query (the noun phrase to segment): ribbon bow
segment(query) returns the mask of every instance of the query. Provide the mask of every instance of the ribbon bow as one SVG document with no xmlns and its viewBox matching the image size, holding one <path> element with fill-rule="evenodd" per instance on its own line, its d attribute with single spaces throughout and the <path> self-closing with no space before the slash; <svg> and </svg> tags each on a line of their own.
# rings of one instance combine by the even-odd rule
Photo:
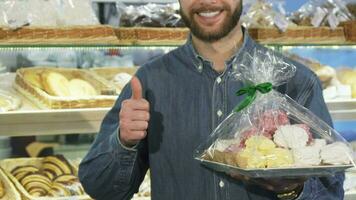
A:
<svg viewBox="0 0 356 200">
<path fill-rule="evenodd" d="M 236 106 L 234 110 L 237 112 L 241 111 L 243 109 L 248 106 L 255 100 L 257 91 L 262 92 L 260 93 L 265 94 L 271 91 L 273 87 L 272 84 L 273 83 L 267 82 L 256 85 L 251 85 L 243 88 L 236 92 L 236 95 L 239 96 L 246 94 L 247 94 L 246 98 L 239 104 Z"/>
</svg>

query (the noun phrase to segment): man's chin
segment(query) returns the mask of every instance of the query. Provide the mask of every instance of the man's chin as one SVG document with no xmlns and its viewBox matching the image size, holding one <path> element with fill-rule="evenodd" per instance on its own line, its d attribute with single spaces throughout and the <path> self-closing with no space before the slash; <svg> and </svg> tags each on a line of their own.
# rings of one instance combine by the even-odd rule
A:
<svg viewBox="0 0 356 200">
<path fill-rule="evenodd" d="M 216 41 L 224 37 L 224 31 L 220 29 L 215 30 L 217 29 L 212 30 L 206 29 L 201 28 L 201 29 L 193 31 L 192 29 L 192 31 L 193 35 L 199 39 L 204 41 L 208 41 L 211 42 Z"/>
</svg>

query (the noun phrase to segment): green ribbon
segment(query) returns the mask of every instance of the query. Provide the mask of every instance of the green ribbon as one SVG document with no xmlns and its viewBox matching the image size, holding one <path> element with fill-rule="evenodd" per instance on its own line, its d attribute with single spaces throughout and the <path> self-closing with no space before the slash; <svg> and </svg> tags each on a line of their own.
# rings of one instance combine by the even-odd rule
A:
<svg viewBox="0 0 356 200">
<path fill-rule="evenodd" d="M 273 83 L 267 82 L 256 85 L 251 85 L 243 88 L 236 92 L 236 95 L 239 96 L 246 94 L 248 94 L 247 95 L 243 101 L 234 108 L 235 111 L 238 112 L 240 111 L 251 104 L 255 99 L 256 97 L 256 92 L 258 91 L 262 93 L 263 94 L 265 94 L 271 91 L 273 87 L 272 84 Z"/>
</svg>

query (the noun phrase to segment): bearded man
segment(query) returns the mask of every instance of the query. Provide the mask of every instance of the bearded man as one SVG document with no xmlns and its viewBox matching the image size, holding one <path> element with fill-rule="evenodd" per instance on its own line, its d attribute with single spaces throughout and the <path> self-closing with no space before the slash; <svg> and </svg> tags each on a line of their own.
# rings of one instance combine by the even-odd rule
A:
<svg viewBox="0 0 356 200">
<path fill-rule="evenodd" d="M 271 179 L 246 179 L 245 177 L 216 172 L 205 167 L 194 158 L 193 154 L 198 145 L 206 141 L 213 129 L 231 112 L 235 105 L 241 101 L 241 97 L 235 96 L 235 92 L 243 87 L 243 83 L 232 79 L 229 75 L 232 70 L 236 70 L 242 59 L 243 53 L 253 53 L 253 49 L 267 52 L 266 48 L 254 42 L 239 22 L 242 9 L 242 0 L 180 0 L 180 13 L 191 32 L 186 43 L 178 48 L 140 67 L 130 84 L 125 87 L 114 106 L 104 118 L 100 131 L 90 150 L 80 165 L 79 176 L 86 192 L 97 200 L 129 200 L 138 189 L 148 169 L 150 169 L 151 181 L 151 200 L 232 200 L 303 199 L 343 199 L 343 175 L 321 178 L 275 180 Z M 285 84 L 277 88 L 280 92 L 288 95 L 327 123 L 333 125 L 322 96 L 321 87 L 317 77 L 307 68 L 280 55 L 281 59 L 298 67 L 295 76 Z"/>
</svg>

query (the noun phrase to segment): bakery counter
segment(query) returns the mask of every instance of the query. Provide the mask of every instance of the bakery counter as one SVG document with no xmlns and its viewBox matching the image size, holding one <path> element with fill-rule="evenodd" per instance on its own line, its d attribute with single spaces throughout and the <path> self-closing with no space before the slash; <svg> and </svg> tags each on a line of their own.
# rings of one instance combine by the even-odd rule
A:
<svg viewBox="0 0 356 200">
<path fill-rule="evenodd" d="M 351 99 L 347 100 L 330 100 L 326 101 L 327 106 L 334 121 L 335 120 L 356 120 L 356 99 Z"/>
<path fill-rule="evenodd" d="M 13 89 L 12 84 L 16 75 L 12 73 L 8 73 L 6 74 L 0 74 L 0 89 L 4 90 L 20 98 L 22 102 L 20 109 L 14 111 L 0 112 L 0 135 L 13 136 L 38 135 L 64 134 L 77 133 L 93 133 L 98 132 L 101 122 L 103 118 L 110 108 L 93 108 L 71 109 L 41 109 L 32 104 L 29 100 L 19 94 Z"/>
</svg>

